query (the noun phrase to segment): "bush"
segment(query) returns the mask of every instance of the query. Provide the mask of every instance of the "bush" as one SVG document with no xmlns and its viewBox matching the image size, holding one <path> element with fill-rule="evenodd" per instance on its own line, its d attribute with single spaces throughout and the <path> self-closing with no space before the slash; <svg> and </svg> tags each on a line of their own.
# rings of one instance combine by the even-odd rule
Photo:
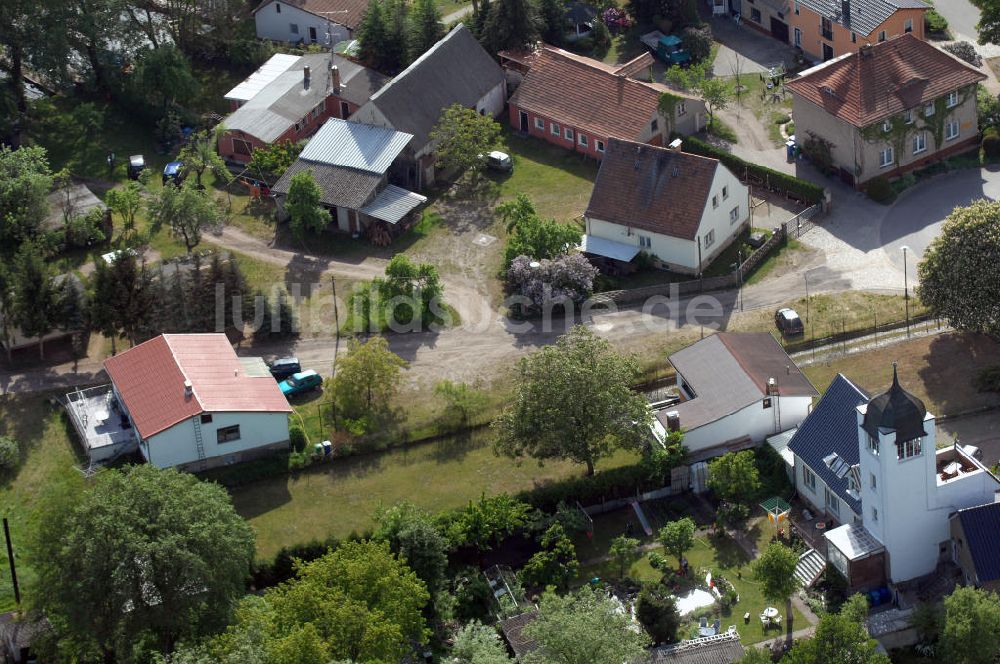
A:
<svg viewBox="0 0 1000 664">
<path fill-rule="evenodd" d="M 823 187 L 795 177 L 742 159 L 726 151 L 720 149 L 694 137 L 683 137 L 683 150 L 693 154 L 716 158 L 733 171 L 738 174 L 746 173 L 750 176 L 762 181 L 767 182 L 771 190 L 781 192 L 811 204 L 819 203 L 824 197 Z"/>
<path fill-rule="evenodd" d="M 17 464 L 20 455 L 19 444 L 13 439 L 6 436 L 0 436 L 0 468 L 5 469 L 11 469 Z"/>
<path fill-rule="evenodd" d="M 974 380 L 974 384 L 977 390 L 981 392 L 1000 392 L 1000 365 L 992 365 L 979 370 Z"/>
<path fill-rule="evenodd" d="M 991 127 L 984 132 L 982 143 L 983 152 L 987 159 L 995 159 L 1000 158 L 1000 135 L 995 128 Z"/>
<path fill-rule="evenodd" d="M 791 119 L 790 115 L 784 113 L 774 114 L 773 119 L 774 123 L 778 125 L 782 125 L 788 123 Z"/>
<path fill-rule="evenodd" d="M 293 425 L 289 430 L 289 435 L 290 445 L 293 452 L 300 452 L 304 451 L 307 442 L 305 434 L 301 427 L 297 425 Z"/>
<path fill-rule="evenodd" d="M 295 561 L 309 562 L 322 556 L 332 549 L 336 549 L 340 542 L 335 538 L 331 537 L 324 541 L 315 540 L 300 544 L 282 547 L 271 561 L 255 561 L 251 573 L 253 585 L 258 590 L 279 584 L 294 577 L 295 573 Z"/>
<path fill-rule="evenodd" d="M 707 25 L 700 28 L 689 27 L 684 29 L 681 36 L 682 42 L 682 48 L 687 51 L 691 56 L 692 62 L 696 64 L 702 62 L 711 55 L 712 41 L 711 29 Z"/>
<path fill-rule="evenodd" d="M 942 48 L 953 55 L 976 67 L 982 66 L 982 59 L 976 51 L 972 43 L 965 41 L 960 41 L 944 45 Z"/>
<path fill-rule="evenodd" d="M 926 10 L 925 17 L 925 30 L 929 33 L 944 34 L 948 29 L 948 21 L 934 9 L 933 8 Z"/>
<path fill-rule="evenodd" d="M 883 176 L 877 176 L 868 182 L 866 189 L 868 196 L 873 200 L 879 203 L 888 204 L 892 202 L 895 197 L 895 193 L 887 178 Z"/>
</svg>

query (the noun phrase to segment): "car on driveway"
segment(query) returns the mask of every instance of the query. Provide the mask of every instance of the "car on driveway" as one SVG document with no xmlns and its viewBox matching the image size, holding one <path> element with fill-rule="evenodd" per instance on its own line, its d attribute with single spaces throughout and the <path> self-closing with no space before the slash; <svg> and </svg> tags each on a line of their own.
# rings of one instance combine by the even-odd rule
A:
<svg viewBox="0 0 1000 664">
<path fill-rule="evenodd" d="M 279 383 L 279 387 L 283 395 L 290 397 L 302 394 L 314 390 L 322 389 L 322 377 L 317 374 L 315 370 L 306 370 L 292 375 L 285 380 Z"/>
<path fill-rule="evenodd" d="M 508 173 L 512 172 L 513 168 L 512 158 L 508 154 L 501 151 L 491 151 L 484 156 L 488 168 L 495 171 Z"/>
<path fill-rule="evenodd" d="M 792 336 L 799 335 L 804 333 L 804 326 L 802 321 L 796 311 L 790 308 L 781 308 L 775 312 L 775 325 L 784 336 Z"/>
<path fill-rule="evenodd" d="M 278 358 L 269 365 L 269 369 L 272 376 L 279 381 L 283 380 L 294 374 L 301 372 L 301 367 L 298 359 L 294 357 Z"/>
<path fill-rule="evenodd" d="M 162 184 L 165 185 L 169 182 L 170 183 L 179 186 L 183 181 L 185 179 L 186 173 L 183 162 L 178 161 L 174 161 L 167 164 L 164 168 L 162 176 Z"/>
</svg>

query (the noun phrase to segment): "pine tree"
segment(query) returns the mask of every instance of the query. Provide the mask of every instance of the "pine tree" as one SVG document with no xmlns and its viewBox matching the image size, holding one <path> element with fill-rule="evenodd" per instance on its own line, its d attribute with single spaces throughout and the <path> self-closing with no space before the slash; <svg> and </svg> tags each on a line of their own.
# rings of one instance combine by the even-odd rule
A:
<svg viewBox="0 0 1000 664">
<path fill-rule="evenodd" d="M 410 62 L 414 61 L 444 36 L 444 28 L 441 22 L 441 17 L 434 0 L 416 0 L 409 17 L 410 21 L 408 44 L 408 58 Z"/>
<path fill-rule="evenodd" d="M 407 58 L 409 52 L 408 45 L 409 34 L 408 7 L 408 0 L 385 0 L 385 11 L 387 42 L 387 47 L 385 52 L 386 66 L 387 71 L 393 73 L 399 72 L 410 62 Z"/>
<path fill-rule="evenodd" d="M 44 360 L 44 336 L 53 330 L 57 323 L 58 311 L 57 289 L 53 282 L 51 269 L 38 247 L 29 241 L 22 245 L 15 258 L 13 274 L 15 283 L 13 308 L 15 324 L 20 328 L 25 337 L 39 337 L 39 355 Z"/>
<path fill-rule="evenodd" d="M 380 70 L 384 70 L 385 59 L 384 55 L 389 49 L 389 39 L 386 27 L 386 10 L 381 0 L 371 0 L 359 26 L 357 36 L 359 49 L 358 54 L 359 58 L 365 65 Z"/>
<path fill-rule="evenodd" d="M 541 37 L 547 43 L 554 45 L 559 45 L 562 40 L 563 30 L 566 19 L 566 8 L 565 3 L 561 0 L 539 0 L 538 5 L 538 10 L 541 27 Z"/>
<path fill-rule="evenodd" d="M 530 0 L 496 0 L 491 6 L 484 27 L 483 41 L 489 53 L 494 54 L 501 50 L 525 48 L 537 41 L 539 37 L 539 20 Z"/>
<path fill-rule="evenodd" d="M 238 332 L 243 333 L 248 317 L 252 315 L 252 303 L 245 279 L 235 258 L 230 257 L 227 264 L 224 278 L 225 282 L 226 304 L 226 325 L 236 327 Z"/>
</svg>

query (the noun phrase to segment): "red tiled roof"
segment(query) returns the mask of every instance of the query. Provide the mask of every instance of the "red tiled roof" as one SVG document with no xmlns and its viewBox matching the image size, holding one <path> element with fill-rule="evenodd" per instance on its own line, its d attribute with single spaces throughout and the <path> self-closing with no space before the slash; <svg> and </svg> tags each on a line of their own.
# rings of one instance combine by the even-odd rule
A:
<svg viewBox="0 0 1000 664">
<path fill-rule="evenodd" d="M 616 73 L 620 67 L 610 65 L 548 46 L 542 46 L 529 62 L 530 69 L 511 99 L 512 105 L 589 133 L 599 138 L 608 137 L 636 139 L 645 131 L 657 112 L 660 94 L 668 90 L 665 86 L 639 81 Z"/>
<path fill-rule="evenodd" d="M 715 159 L 671 150 L 631 141 L 611 139 L 608 143 L 585 215 L 605 221 L 675 237 L 691 240 L 697 235 L 704 209 L 719 162 Z"/>
<path fill-rule="evenodd" d="M 359 26 L 362 18 L 369 4 L 369 0 L 279 0 L 284 4 L 298 8 L 354 30 Z M 265 0 L 253 11 L 256 12 L 275 0 Z"/>
<path fill-rule="evenodd" d="M 987 78 L 983 73 L 940 49 L 910 34 L 905 34 L 894 39 L 866 47 L 856 52 L 814 67 L 786 84 L 792 92 L 823 108 L 826 112 L 857 127 L 865 127 L 888 117 L 919 106 L 965 86 L 971 85 Z"/>
<path fill-rule="evenodd" d="M 271 376 L 248 376 L 225 334 L 170 334 L 159 336 L 106 360 L 104 366 L 120 394 L 136 428 L 142 438 L 147 438 L 180 422 L 203 412 L 291 412 L 290 406 Z M 193 393 L 190 397 L 185 394 L 185 380 L 191 380 Z"/>
</svg>

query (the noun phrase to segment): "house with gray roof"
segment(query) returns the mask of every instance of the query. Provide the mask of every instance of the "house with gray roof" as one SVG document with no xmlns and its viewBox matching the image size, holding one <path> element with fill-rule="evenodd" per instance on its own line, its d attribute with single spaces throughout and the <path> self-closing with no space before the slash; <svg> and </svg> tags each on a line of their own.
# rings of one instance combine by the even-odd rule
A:
<svg viewBox="0 0 1000 664">
<path fill-rule="evenodd" d="M 301 56 L 275 55 L 244 81 L 225 95 L 234 111 L 222 121 L 226 129 L 219 141 L 219 152 L 228 163 L 245 164 L 249 162 L 254 149 L 285 141 L 296 142 L 309 138 L 330 118 L 348 118 L 385 84 L 389 78 L 334 53 L 315 53 Z"/>
<path fill-rule="evenodd" d="M 402 155 L 407 165 L 405 186 L 420 191 L 435 181 L 435 147 L 430 135 L 443 110 L 454 104 L 476 109 L 480 114 L 496 117 L 503 112 L 506 101 L 506 81 L 503 71 L 463 24 L 459 24 L 390 82 L 373 95 L 350 119 L 411 134 L 413 139 Z"/>
<path fill-rule="evenodd" d="M 799 426 L 805 419 L 818 392 L 773 337 L 766 333 L 738 333 L 720 332 L 707 337 L 669 356 L 669 361 L 676 371 L 676 388 L 681 402 L 655 413 L 654 434 L 661 438 L 666 431 L 679 429 L 684 432 L 684 445 L 689 449 L 689 460 L 700 460 L 762 443 L 767 437 Z"/>
<path fill-rule="evenodd" d="M 961 569 L 967 585 L 984 588 L 1000 593 L 1000 503 L 994 502 L 979 506 L 960 510 L 950 516 L 950 527 L 953 545 L 953 554 L 955 561 Z"/>
<path fill-rule="evenodd" d="M 302 171 L 310 172 L 321 190 L 321 201 L 331 214 L 332 228 L 356 236 L 363 234 L 380 243 L 390 240 L 408 227 L 416 211 L 427 199 L 396 184 L 402 177 L 398 159 L 413 137 L 409 134 L 382 127 L 333 118 L 328 120 L 304 148 L 297 159 L 271 189 L 276 198 L 280 217 L 285 217 L 284 204 L 293 176 Z"/>
</svg>

